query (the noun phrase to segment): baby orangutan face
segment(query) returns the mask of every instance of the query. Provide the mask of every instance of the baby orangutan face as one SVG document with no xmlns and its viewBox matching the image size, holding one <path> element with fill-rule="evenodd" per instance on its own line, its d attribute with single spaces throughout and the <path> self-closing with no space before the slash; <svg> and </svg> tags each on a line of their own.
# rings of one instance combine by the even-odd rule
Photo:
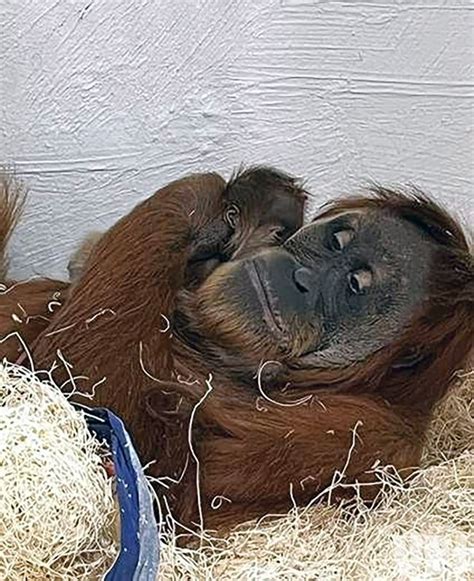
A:
<svg viewBox="0 0 474 581">
<path fill-rule="evenodd" d="M 220 266 L 196 290 L 192 306 L 194 326 L 201 336 L 210 337 L 224 349 L 238 350 L 254 370 L 259 361 L 273 359 L 300 366 L 319 367 L 345 365 L 361 360 L 390 343 L 419 311 L 427 291 L 427 280 L 433 256 L 434 242 L 421 228 L 384 208 L 370 208 L 329 213 L 301 228 L 280 247 L 261 249 Z"/>
</svg>

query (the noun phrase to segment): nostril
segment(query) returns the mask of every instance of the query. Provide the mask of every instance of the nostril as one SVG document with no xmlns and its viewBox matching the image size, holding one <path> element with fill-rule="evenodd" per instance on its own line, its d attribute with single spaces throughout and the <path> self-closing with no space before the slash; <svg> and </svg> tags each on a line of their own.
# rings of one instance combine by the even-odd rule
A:
<svg viewBox="0 0 474 581">
<path fill-rule="evenodd" d="M 301 267 L 294 271 L 293 276 L 294 281 L 297 287 L 301 292 L 306 293 L 310 291 L 313 283 L 313 274 L 311 270 L 305 267 Z"/>
</svg>

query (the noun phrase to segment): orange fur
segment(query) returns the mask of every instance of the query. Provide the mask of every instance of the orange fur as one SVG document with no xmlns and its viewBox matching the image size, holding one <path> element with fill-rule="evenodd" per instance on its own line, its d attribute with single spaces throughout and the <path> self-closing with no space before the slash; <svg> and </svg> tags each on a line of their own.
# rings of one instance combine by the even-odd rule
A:
<svg viewBox="0 0 474 581">
<path fill-rule="evenodd" d="M 47 328 L 56 312 L 66 297 L 68 285 L 59 281 L 47 279 L 37 279 L 18 283 L 10 282 L 6 289 L 0 292 L 0 360 L 4 358 L 14 362 L 25 354 L 25 346 L 28 350 L 40 333 Z"/>
</svg>

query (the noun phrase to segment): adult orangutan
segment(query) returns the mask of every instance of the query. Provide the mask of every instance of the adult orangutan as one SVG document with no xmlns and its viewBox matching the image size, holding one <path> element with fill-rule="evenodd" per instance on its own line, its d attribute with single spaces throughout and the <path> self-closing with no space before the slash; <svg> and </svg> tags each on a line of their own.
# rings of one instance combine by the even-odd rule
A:
<svg viewBox="0 0 474 581">
<path fill-rule="evenodd" d="M 252 188 L 231 187 L 215 174 L 192 175 L 163 188 L 112 227 L 98 242 L 63 307 L 37 339 L 33 352 L 36 369 L 46 369 L 60 353 L 73 367 L 74 373 L 90 379 L 77 381 L 77 387 L 91 396 L 81 402 L 111 407 L 128 425 L 144 463 L 150 463 L 149 472 L 157 478 L 156 488 L 178 522 L 188 527 L 218 528 L 308 502 L 330 483 L 336 470 L 345 472 L 340 481 L 342 496 L 347 483 L 362 482 L 361 493 L 369 499 L 376 493 L 373 470 L 375 463 L 390 464 L 405 474 L 419 462 L 423 439 L 433 408 L 451 385 L 455 371 L 463 366 L 473 346 L 474 260 L 461 229 L 447 213 L 419 192 L 398 192 L 377 187 L 363 196 L 339 200 L 324 208 L 317 217 L 281 243 L 270 247 L 268 243 L 244 246 L 240 219 L 254 235 L 266 204 L 258 204 L 259 183 L 281 193 L 283 179 L 285 200 L 302 195 L 291 178 L 262 167 L 245 173 L 241 183 L 251 180 Z M 63 364 L 53 374 L 69 388 L 69 367 Z M 213 264 L 203 272 L 193 270 L 199 261 Z"/>
</svg>

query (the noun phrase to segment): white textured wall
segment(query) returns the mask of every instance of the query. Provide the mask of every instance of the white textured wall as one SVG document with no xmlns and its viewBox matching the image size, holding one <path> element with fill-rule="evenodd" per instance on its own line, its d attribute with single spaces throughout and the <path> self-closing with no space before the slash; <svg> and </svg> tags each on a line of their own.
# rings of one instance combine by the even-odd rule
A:
<svg viewBox="0 0 474 581">
<path fill-rule="evenodd" d="M 63 277 L 66 259 L 76 241 L 90 228 L 108 226 L 137 202 L 168 181 L 190 171 L 214 169 L 227 175 L 240 161 L 270 163 L 306 177 L 318 200 L 349 191 L 368 178 L 391 182 L 414 181 L 472 222 L 473 216 L 473 3 L 469 0 L 332 1 L 328 0 L 124 0 L 0 0 L 2 23 L 0 27 L 0 161 L 13 162 L 32 189 L 26 218 L 14 241 L 14 271 L 19 276 L 41 273 Z"/>
</svg>

